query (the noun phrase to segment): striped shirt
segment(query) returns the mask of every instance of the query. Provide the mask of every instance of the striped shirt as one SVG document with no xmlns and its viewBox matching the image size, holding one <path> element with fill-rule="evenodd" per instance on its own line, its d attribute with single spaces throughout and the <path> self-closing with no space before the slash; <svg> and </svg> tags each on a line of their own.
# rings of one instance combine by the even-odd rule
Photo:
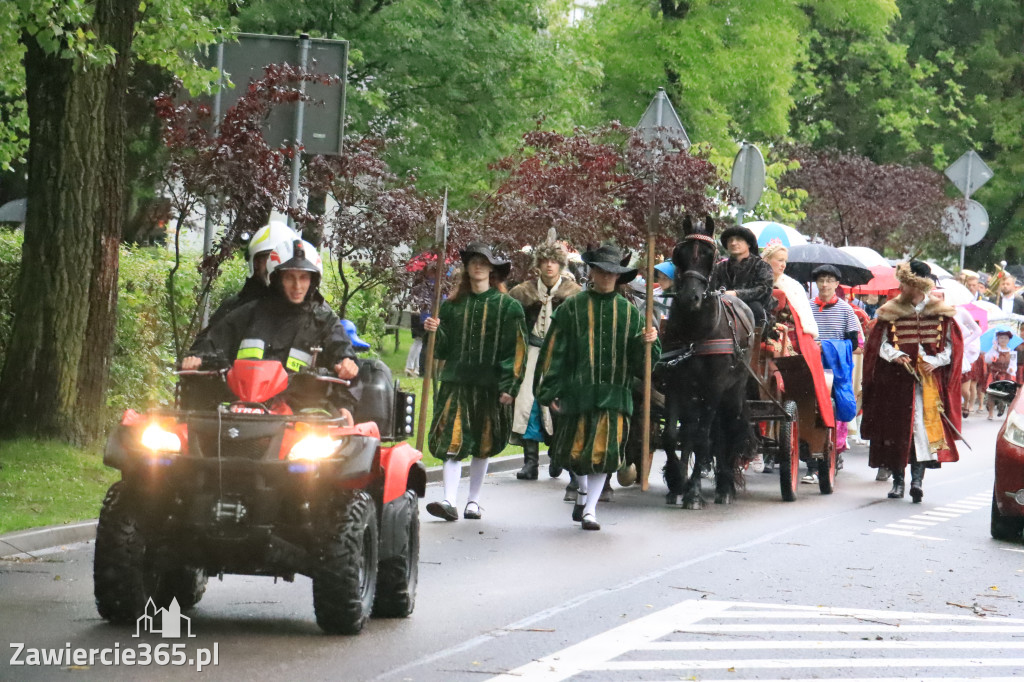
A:
<svg viewBox="0 0 1024 682">
<path fill-rule="evenodd" d="M 836 303 L 821 310 L 819 305 L 812 301 L 811 306 L 814 318 L 817 323 L 819 332 L 819 338 L 823 340 L 830 339 L 841 339 L 846 338 L 846 334 L 852 331 L 860 332 L 861 328 L 852 307 L 844 299 L 838 299 Z"/>
</svg>

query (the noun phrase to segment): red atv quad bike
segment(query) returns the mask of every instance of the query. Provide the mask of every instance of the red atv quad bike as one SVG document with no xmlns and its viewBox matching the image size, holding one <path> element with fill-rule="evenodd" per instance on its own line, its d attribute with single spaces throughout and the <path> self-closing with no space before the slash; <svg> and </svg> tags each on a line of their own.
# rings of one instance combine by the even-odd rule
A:
<svg viewBox="0 0 1024 682">
<path fill-rule="evenodd" d="M 148 598 L 164 609 L 175 599 L 183 610 L 194 606 L 204 594 L 208 575 L 238 574 L 272 576 L 291 581 L 296 573 L 311 577 L 316 622 L 327 633 L 358 634 L 370 616 L 406 617 L 413 611 L 418 573 L 419 536 L 418 497 L 424 494 L 426 479 L 421 453 L 400 440 L 413 431 L 414 397 L 397 389 L 386 366 L 377 361 L 361 360 L 360 376 L 351 391 L 337 378 L 308 371 L 289 375 L 278 361 L 236 360 L 230 370 L 182 372 L 176 409 L 158 409 L 142 414 L 128 410 L 106 444 L 104 464 L 120 470 L 123 477 L 109 489 L 100 512 L 94 558 L 94 592 L 99 615 L 112 622 L 131 622 L 143 614 Z M 351 405 L 353 415 L 338 403 Z"/>
</svg>

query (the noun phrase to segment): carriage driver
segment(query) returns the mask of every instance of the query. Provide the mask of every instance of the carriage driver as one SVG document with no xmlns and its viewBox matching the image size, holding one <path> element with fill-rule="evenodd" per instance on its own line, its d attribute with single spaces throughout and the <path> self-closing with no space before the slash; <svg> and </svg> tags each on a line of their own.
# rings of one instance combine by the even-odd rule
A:
<svg viewBox="0 0 1024 682">
<path fill-rule="evenodd" d="M 358 370 L 349 338 L 338 318 L 327 305 L 318 302 L 316 295 L 322 276 L 322 262 L 314 246 L 308 242 L 297 240 L 281 242 L 271 253 L 267 265 L 270 296 L 256 299 L 237 308 L 202 333 L 192 347 L 192 355 L 183 359 L 182 370 L 198 370 L 205 360 L 255 359 L 278 360 L 290 371 L 297 371 L 312 364 L 315 347 L 322 349 L 317 356 L 317 364 L 333 370 L 339 378 L 351 380 L 357 376 Z"/>
<path fill-rule="evenodd" d="M 757 327 L 765 327 L 772 307 L 772 292 L 774 276 L 770 265 L 760 257 L 756 238 L 752 231 L 742 226 L 734 226 L 725 230 L 720 237 L 721 243 L 729 254 L 729 258 L 715 264 L 710 279 L 710 289 L 715 290 L 724 289 L 725 293 L 739 298 L 751 309 Z"/>
</svg>

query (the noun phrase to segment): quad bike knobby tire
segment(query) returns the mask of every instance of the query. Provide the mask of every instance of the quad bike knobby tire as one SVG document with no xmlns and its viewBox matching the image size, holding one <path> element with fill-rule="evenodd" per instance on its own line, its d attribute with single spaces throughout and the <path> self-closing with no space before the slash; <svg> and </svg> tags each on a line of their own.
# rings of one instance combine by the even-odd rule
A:
<svg viewBox="0 0 1024 682">
<path fill-rule="evenodd" d="M 94 594 L 98 612 L 103 619 L 118 623 L 130 623 L 143 614 L 148 599 L 152 598 L 157 608 L 167 608 L 174 598 L 183 610 L 193 608 L 203 596 L 208 581 L 204 570 L 185 567 L 173 567 L 160 571 L 147 564 L 145 540 L 129 508 L 128 496 L 124 482 L 120 481 L 111 486 L 103 502 L 97 527 L 94 560 Z"/>
<path fill-rule="evenodd" d="M 148 583 L 145 568 L 145 542 L 133 516 L 129 510 L 124 481 L 118 481 L 109 488 L 102 505 L 97 525 L 94 558 L 94 596 L 98 612 L 103 619 L 117 623 L 130 623 L 143 613 L 146 604 Z"/>
<path fill-rule="evenodd" d="M 1020 541 L 1024 536 L 1024 517 L 1010 517 L 1002 515 L 998 510 L 995 493 L 993 492 L 992 506 L 991 511 L 990 533 L 992 538 L 1000 540 Z"/>
<path fill-rule="evenodd" d="M 185 610 L 193 608 L 202 598 L 205 593 L 208 580 L 205 570 L 186 567 L 179 567 L 165 571 L 160 574 L 157 588 L 153 596 L 154 602 L 159 607 L 165 607 L 175 598 L 181 609 Z"/>
<path fill-rule="evenodd" d="M 399 550 L 392 556 L 382 556 L 379 562 L 376 593 L 373 608 L 373 617 L 402 618 L 409 616 L 414 610 L 418 578 L 419 544 L 419 524 L 418 497 L 414 491 L 407 491 L 404 495 L 391 503 L 384 505 L 381 523 L 381 545 Z"/>
<path fill-rule="evenodd" d="M 800 444 L 797 420 L 798 416 L 797 405 L 794 401 L 787 401 L 783 403 L 783 408 L 791 421 L 778 421 L 778 450 L 776 461 L 779 467 L 781 496 L 784 501 L 791 502 L 796 500 L 799 484 Z"/>
<path fill-rule="evenodd" d="M 328 634 L 358 634 L 370 616 L 374 601 L 378 567 L 378 531 L 375 505 L 370 495 L 360 489 L 341 498 L 328 524 L 313 577 L 313 600 L 317 624 Z"/>
</svg>

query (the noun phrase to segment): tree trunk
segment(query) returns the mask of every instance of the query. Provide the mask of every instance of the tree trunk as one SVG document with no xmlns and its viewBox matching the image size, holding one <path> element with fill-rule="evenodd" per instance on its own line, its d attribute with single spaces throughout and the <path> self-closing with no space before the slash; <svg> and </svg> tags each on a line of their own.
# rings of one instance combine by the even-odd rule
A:
<svg viewBox="0 0 1024 682">
<path fill-rule="evenodd" d="M 45 436 L 80 443 L 96 438 L 103 429 L 103 407 L 116 320 L 118 245 L 124 219 L 125 98 L 138 0 L 96 0 L 91 28 L 101 42 L 114 48 L 118 57 L 110 65 L 84 64 L 46 52 L 31 35 L 23 35 L 27 101 L 30 127 L 28 210 L 20 274 L 15 295 L 13 327 L 0 383 L 0 434 Z"/>
</svg>

